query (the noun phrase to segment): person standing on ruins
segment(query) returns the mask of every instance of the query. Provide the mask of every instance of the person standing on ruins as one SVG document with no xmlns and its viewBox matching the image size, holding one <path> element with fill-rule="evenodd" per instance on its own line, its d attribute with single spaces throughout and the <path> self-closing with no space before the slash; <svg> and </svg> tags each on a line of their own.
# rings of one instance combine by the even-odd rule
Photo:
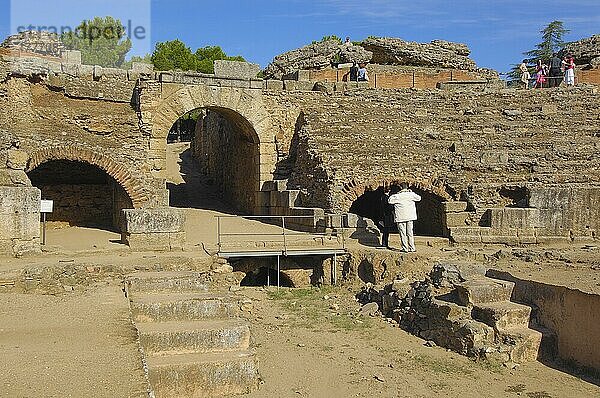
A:
<svg viewBox="0 0 600 398">
<path fill-rule="evenodd" d="M 527 60 L 523 60 L 521 64 L 519 65 L 519 69 L 521 72 L 521 76 L 520 80 L 524 85 L 525 89 L 529 89 L 529 84 L 530 74 L 527 65 Z"/>
<path fill-rule="evenodd" d="M 365 63 L 359 63 L 358 76 L 358 81 L 369 81 L 369 80 Z"/>
<path fill-rule="evenodd" d="M 557 53 L 553 53 L 552 57 L 549 63 L 549 72 L 548 87 L 558 87 L 562 79 L 561 65 L 562 61 L 558 56 Z"/>
<path fill-rule="evenodd" d="M 357 67 L 356 63 L 353 63 L 353 64 L 349 71 L 349 81 L 357 81 L 358 79 L 358 72 L 359 68 Z"/>
<path fill-rule="evenodd" d="M 562 66 L 565 72 L 564 78 L 567 85 L 571 87 L 575 85 L 574 68 L 575 66 L 574 59 L 571 55 L 567 55 L 562 62 Z"/>
<path fill-rule="evenodd" d="M 397 186 L 392 186 L 390 190 L 390 186 L 385 186 L 383 194 L 381 198 L 381 209 L 382 219 L 379 223 L 382 234 L 382 246 L 390 250 L 389 241 L 389 236 L 394 224 L 394 205 L 389 204 L 389 197 L 393 194 L 400 192 Z"/>
<path fill-rule="evenodd" d="M 420 196 L 409 189 L 407 183 L 403 182 L 401 185 L 401 191 L 389 197 L 388 203 L 394 205 L 394 220 L 397 224 L 401 239 L 402 251 L 407 252 L 416 252 L 413 231 L 413 223 L 417 218 L 416 206 L 415 203 L 421 200 L 421 196 Z"/>
</svg>

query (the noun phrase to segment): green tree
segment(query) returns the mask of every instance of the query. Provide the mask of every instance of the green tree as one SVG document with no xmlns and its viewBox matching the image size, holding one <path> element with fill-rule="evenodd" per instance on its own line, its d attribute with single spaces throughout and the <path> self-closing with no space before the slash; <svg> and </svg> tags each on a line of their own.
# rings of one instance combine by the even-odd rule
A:
<svg viewBox="0 0 600 398">
<path fill-rule="evenodd" d="M 538 43 L 535 49 L 522 53 L 527 57 L 526 60 L 531 74 L 535 72 L 535 62 L 540 59 L 547 62 L 551 58 L 553 53 L 558 53 L 563 49 L 566 43 L 562 38 L 571 31 L 563 27 L 563 22 L 555 20 L 549 23 L 545 28 L 540 31 L 542 35 L 542 42 Z M 519 69 L 519 64 L 514 64 L 511 70 L 505 74 L 508 81 L 513 82 L 519 81 L 521 76 L 521 72 Z"/>
<path fill-rule="evenodd" d="M 545 28 L 540 31 L 542 35 L 542 42 L 538 43 L 535 49 L 525 52 L 524 55 L 527 56 L 530 62 L 534 62 L 539 59 L 546 60 L 550 59 L 553 53 L 562 51 L 566 43 L 562 38 L 571 31 L 563 27 L 563 22 L 555 20 L 549 23 Z"/>
<path fill-rule="evenodd" d="M 81 51 L 83 64 L 98 65 L 105 67 L 118 67 L 122 65 L 125 60 L 125 57 L 131 48 L 132 44 L 130 39 L 125 37 L 125 29 L 120 20 L 109 17 L 96 17 L 91 20 L 84 20 L 74 31 L 62 33 L 61 38 L 62 41 L 68 49 Z"/>
<path fill-rule="evenodd" d="M 197 59 L 197 66 L 196 70 L 203 73 L 214 73 L 214 66 L 213 62 L 216 60 L 228 60 L 245 62 L 245 59 L 241 56 L 229 56 L 218 46 L 207 46 L 196 50 L 195 55 Z"/>
<path fill-rule="evenodd" d="M 160 42 L 156 44 L 155 49 L 151 57 L 151 60 L 156 70 L 173 70 L 177 69 L 186 71 L 191 70 L 196 70 L 197 64 L 197 59 L 188 47 L 181 40 L 171 40 L 173 41 Z"/>
<path fill-rule="evenodd" d="M 184 43 L 179 40 L 174 40 L 161 43 L 157 43 L 155 50 L 151 57 L 151 60 L 156 70 L 172 70 L 177 69 L 186 71 L 190 70 L 205 73 L 214 73 L 214 67 L 213 62 L 216 60 L 232 60 L 245 62 L 244 58 L 240 56 L 229 56 L 218 46 L 209 46 L 197 49 L 194 54 Z"/>
<path fill-rule="evenodd" d="M 120 67 L 124 69 L 131 69 L 133 62 L 137 62 L 149 64 L 152 64 L 151 54 L 147 54 L 142 57 L 138 56 L 134 56 L 129 60 L 124 62 Z"/>
</svg>

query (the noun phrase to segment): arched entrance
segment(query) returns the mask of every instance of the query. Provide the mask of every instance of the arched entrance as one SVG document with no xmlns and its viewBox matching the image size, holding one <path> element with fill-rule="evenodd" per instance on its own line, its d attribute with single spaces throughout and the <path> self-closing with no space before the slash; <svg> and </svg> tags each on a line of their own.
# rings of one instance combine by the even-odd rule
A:
<svg viewBox="0 0 600 398">
<path fill-rule="evenodd" d="M 75 226 L 97 228 L 116 232 L 120 232 L 122 214 L 120 210 L 134 207 L 133 201 L 123 187 L 112 177 L 99 167 L 86 162 L 73 160 L 51 159 L 36 165 L 26 173 L 33 185 L 41 190 L 42 199 L 49 199 L 54 201 L 53 213 L 47 214 L 47 220 L 57 226 Z"/>
<path fill-rule="evenodd" d="M 272 180 L 276 157 L 273 129 L 271 125 L 270 116 L 262 99 L 262 90 L 238 87 L 220 87 L 201 84 L 185 85 L 163 85 L 159 99 L 152 95 L 141 95 L 142 127 L 150 136 L 150 160 L 157 175 L 162 175 L 166 165 L 164 148 L 169 132 L 177 121 L 191 112 L 200 109 L 205 111 L 197 121 L 190 145 L 191 152 L 197 160 L 202 171 L 222 193 L 222 197 L 243 213 L 255 213 L 260 210 L 256 198 L 262 182 Z"/>
<path fill-rule="evenodd" d="M 171 205 L 177 207 L 206 208 L 218 208 L 207 190 L 216 190 L 221 199 L 235 209 L 244 213 L 254 213 L 256 193 L 260 189 L 259 170 L 259 142 L 257 134 L 247 120 L 233 110 L 214 107 L 208 107 L 193 110 L 184 115 L 174 123 L 167 137 L 167 171 Z"/>
<path fill-rule="evenodd" d="M 414 231 L 416 235 L 427 236 L 444 236 L 444 230 L 442 222 L 443 215 L 442 202 L 447 199 L 437 194 L 413 184 L 409 187 L 421 197 L 421 201 L 416 203 L 418 219 L 414 224 Z M 361 195 L 360 191 L 356 192 L 358 196 L 350 205 L 349 211 L 363 217 L 370 218 L 377 225 L 378 221 L 383 220 L 382 198 L 384 194 L 384 187 L 381 185 L 376 187 L 366 186 Z"/>
</svg>

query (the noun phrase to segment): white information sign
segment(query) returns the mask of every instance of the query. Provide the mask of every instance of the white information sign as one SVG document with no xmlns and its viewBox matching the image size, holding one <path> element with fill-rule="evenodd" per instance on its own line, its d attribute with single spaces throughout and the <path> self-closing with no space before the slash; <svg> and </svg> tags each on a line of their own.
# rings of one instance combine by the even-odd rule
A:
<svg viewBox="0 0 600 398">
<path fill-rule="evenodd" d="M 53 200 L 41 200 L 40 207 L 40 212 L 43 213 L 52 213 L 53 211 Z"/>
</svg>

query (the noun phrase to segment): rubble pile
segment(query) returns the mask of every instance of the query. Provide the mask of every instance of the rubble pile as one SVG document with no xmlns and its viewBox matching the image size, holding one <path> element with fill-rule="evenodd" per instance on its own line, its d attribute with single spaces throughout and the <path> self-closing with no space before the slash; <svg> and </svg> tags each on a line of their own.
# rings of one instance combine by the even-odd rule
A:
<svg viewBox="0 0 600 398">
<path fill-rule="evenodd" d="M 403 329 L 428 341 L 429 346 L 438 345 L 452 350 L 463 355 L 480 359 L 493 359 L 504 362 L 520 363 L 537 359 L 542 333 L 528 328 L 531 308 L 508 301 L 514 285 L 510 282 L 495 280 L 473 272 L 472 270 L 461 272 L 460 268 L 451 264 L 436 264 L 427 279 L 410 283 L 406 280 L 397 280 L 380 290 L 371 285 L 366 286 L 357 296 L 357 300 L 362 303 L 377 303 L 381 314 L 397 324 Z"/>
<path fill-rule="evenodd" d="M 585 68 L 600 67 L 600 35 L 595 35 L 575 42 L 569 43 L 564 47 L 563 53 L 573 55 L 576 64 Z"/>
<path fill-rule="evenodd" d="M 340 42 L 339 39 L 334 38 L 314 43 L 276 56 L 263 72 L 266 79 L 280 79 L 298 70 L 319 70 L 331 67 L 336 64 L 370 62 L 372 53 L 359 46 L 347 45 Z"/>
<path fill-rule="evenodd" d="M 362 42 L 360 46 L 373 53 L 371 63 L 382 64 L 401 65 L 427 67 L 452 68 L 473 71 L 477 69 L 476 62 L 469 58 L 470 51 L 467 45 L 460 43 L 455 43 L 442 40 L 435 40 L 429 43 L 421 43 L 405 41 L 399 38 L 379 37 L 369 37 Z"/>
</svg>

